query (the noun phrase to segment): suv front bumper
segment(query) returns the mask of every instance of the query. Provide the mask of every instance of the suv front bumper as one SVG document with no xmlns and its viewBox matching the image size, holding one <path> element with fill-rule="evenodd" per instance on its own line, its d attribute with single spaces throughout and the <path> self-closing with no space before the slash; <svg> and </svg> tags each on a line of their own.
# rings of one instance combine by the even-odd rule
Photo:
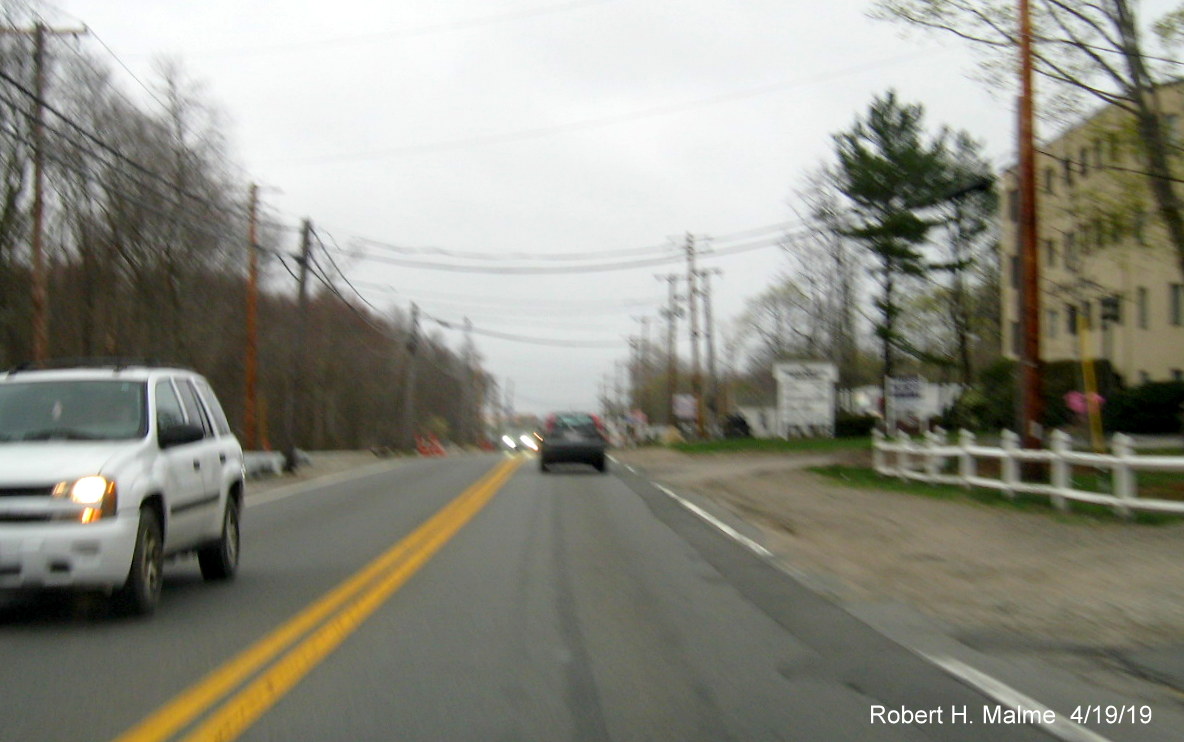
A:
<svg viewBox="0 0 1184 742">
<path fill-rule="evenodd" d="M 0 523 L 0 589 L 26 589 L 68 587 L 116 588 L 123 585 L 129 572 L 138 526 L 138 518 L 117 517 L 87 524 L 62 522 L 28 523 Z"/>
</svg>

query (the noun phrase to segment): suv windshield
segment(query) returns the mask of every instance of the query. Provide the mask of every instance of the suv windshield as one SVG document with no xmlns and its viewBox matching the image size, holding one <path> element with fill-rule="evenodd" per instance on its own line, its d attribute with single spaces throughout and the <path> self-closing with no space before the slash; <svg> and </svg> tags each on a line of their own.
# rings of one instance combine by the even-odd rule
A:
<svg viewBox="0 0 1184 742">
<path fill-rule="evenodd" d="M 111 380 L 70 380 L 66 381 L 14 382 L 0 384 L 0 442 L 47 440 L 115 440 L 140 438 L 147 434 L 146 387 L 142 382 Z"/>
</svg>

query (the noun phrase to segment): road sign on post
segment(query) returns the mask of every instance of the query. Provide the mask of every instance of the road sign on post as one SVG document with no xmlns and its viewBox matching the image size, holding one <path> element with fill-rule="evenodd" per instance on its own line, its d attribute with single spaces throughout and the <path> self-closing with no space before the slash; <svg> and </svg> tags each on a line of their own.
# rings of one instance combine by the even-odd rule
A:
<svg viewBox="0 0 1184 742">
<path fill-rule="evenodd" d="M 888 432 L 894 431 L 901 418 L 910 415 L 915 415 L 921 406 L 925 381 L 921 376 L 915 375 L 892 377 L 887 378 L 888 399 L 886 405 L 887 428 Z"/>
<path fill-rule="evenodd" d="M 791 436 L 818 436 L 833 437 L 835 414 L 835 383 L 838 377 L 836 366 L 832 363 L 804 361 L 780 363 L 774 366 L 774 375 L 778 389 L 778 407 L 779 433 L 787 438 Z"/>
</svg>

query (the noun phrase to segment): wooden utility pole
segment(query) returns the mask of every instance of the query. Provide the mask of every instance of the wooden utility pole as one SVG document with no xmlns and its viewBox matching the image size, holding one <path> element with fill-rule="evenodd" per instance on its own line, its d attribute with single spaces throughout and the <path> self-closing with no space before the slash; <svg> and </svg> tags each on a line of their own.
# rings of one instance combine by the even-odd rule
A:
<svg viewBox="0 0 1184 742">
<path fill-rule="evenodd" d="M 677 274 L 657 275 L 658 280 L 665 280 L 668 284 L 668 307 L 660 313 L 667 319 L 667 390 L 665 404 L 661 406 L 666 411 L 667 417 L 666 421 L 667 425 L 674 426 L 677 422 L 675 415 L 674 396 L 677 392 L 678 384 L 677 341 L 676 326 L 679 313 L 677 288 L 676 284 L 679 278 Z"/>
<path fill-rule="evenodd" d="M 289 359 L 291 384 L 289 391 L 288 408 L 289 412 L 288 437 L 289 443 L 285 458 L 285 470 L 294 472 L 298 466 L 296 455 L 297 444 L 304 441 L 303 433 L 306 429 L 303 418 L 306 413 L 303 404 L 304 374 L 305 360 L 307 356 L 305 339 L 307 335 L 308 295 L 307 281 L 311 256 L 311 244 L 312 226 L 309 218 L 302 221 L 301 240 L 301 254 L 299 258 L 297 321 L 297 332 L 293 342 Z"/>
<path fill-rule="evenodd" d="M 1041 386 L 1039 272 L 1037 242 L 1037 197 L 1035 163 L 1032 40 L 1029 0 L 1019 0 L 1021 75 L 1021 91 L 1018 132 L 1019 140 L 1019 245 L 1022 281 L 1021 314 L 1022 347 L 1021 362 L 1021 390 L 1020 434 L 1024 448 L 1040 448 L 1042 438 L 1040 424 L 1042 413 Z"/>
<path fill-rule="evenodd" d="M 688 233 L 685 242 L 687 261 L 688 305 L 691 354 L 691 386 L 695 404 L 695 425 L 699 438 L 705 437 L 705 425 L 703 403 L 702 375 L 700 359 L 700 329 L 697 302 L 699 292 L 698 285 L 698 272 L 696 266 L 696 248 L 694 236 Z"/>
<path fill-rule="evenodd" d="M 410 450 L 415 450 L 416 383 L 417 361 L 417 354 L 419 342 L 419 308 L 417 304 L 411 303 L 411 329 L 406 345 L 408 356 L 407 368 L 404 377 L 404 384 L 403 397 L 404 401 L 402 426 L 402 446 Z"/>
<path fill-rule="evenodd" d="M 464 320 L 464 340 L 463 361 L 465 368 L 466 377 L 462 394 L 462 414 L 461 418 L 463 428 L 461 438 L 463 442 L 471 444 L 477 442 L 480 416 L 479 410 L 481 403 L 477 398 L 475 389 L 477 376 L 475 366 L 475 349 L 472 338 L 473 324 L 470 318 L 466 316 Z"/>
<path fill-rule="evenodd" d="M 650 348 L 649 330 L 650 316 L 634 317 L 634 319 L 640 322 L 642 333 L 640 337 L 636 339 L 636 350 L 634 374 L 634 386 L 633 405 L 645 414 L 649 416 L 649 393 L 650 371 L 649 358 Z"/>
<path fill-rule="evenodd" d="M 30 29 L 0 28 L 0 34 L 32 36 L 34 41 L 33 64 L 34 68 L 33 99 L 34 112 L 32 119 L 33 194 L 31 236 L 31 282 L 32 360 L 38 364 L 48 358 L 49 332 L 48 281 L 45 263 L 43 242 L 44 226 L 44 147 L 45 69 L 45 43 L 47 35 L 65 35 L 78 36 L 86 33 L 86 29 L 51 29 L 39 22 Z"/>
<path fill-rule="evenodd" d="M 699 275 L 702 280 L 702 288 L 707 359 L 708 389 L 706 406 L 710 423 L 714 426 L 718 419 L 719 411 L 719 390 L 716 360 L 714 323 L 712 307 L 712 296 L 710 279 L 711 275 L 721 275 L 722 271 L 718 268 L 699 271 Z"/>
<path fill-rule="evenodd" d="M 257 407 L 256 387 L 257 375 L 257 287 L 258 276 L 257 213 L 258 188 L 256 184 L 252 184 L 249 191 L 247 251 L 248 255 L 248 270 L 246 292 L 246 342 L 245 349 L 244 448 L 250 450 L 258 448 L 256 411 Z"/>
</svg>

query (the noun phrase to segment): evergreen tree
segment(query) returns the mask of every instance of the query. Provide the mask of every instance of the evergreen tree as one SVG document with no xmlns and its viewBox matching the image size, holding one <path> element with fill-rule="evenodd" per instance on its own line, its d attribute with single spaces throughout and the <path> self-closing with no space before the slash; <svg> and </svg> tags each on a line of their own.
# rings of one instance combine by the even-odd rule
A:
<svg viewBox="0 0 1184 742">
<path fill-rule="evenodd" d="M 915 353 L 898 329 L 901 308 L 900 283 L 904 278 L 924 276 L 929 269 L 921 248 L 936 222 L 924 212 L 945 199 L 955 186 L 950 177 L 945 130 L 927 141 L 922 125 L 923 109 L 920 105 L 902 105 L 891 91 L 873 101 L 865 117 L 858 119 L 850 130 L 835 135 L 837 163 L 834 173 L 838 190 L 848 202 L 841 233 L 853 238 L 869 252 L 879 293 L 874 302 L 878 315 L 874 330 L 880 340 L 884 377 L 894 375 L 896 352 L 902 349 Z"/>
</svg>

